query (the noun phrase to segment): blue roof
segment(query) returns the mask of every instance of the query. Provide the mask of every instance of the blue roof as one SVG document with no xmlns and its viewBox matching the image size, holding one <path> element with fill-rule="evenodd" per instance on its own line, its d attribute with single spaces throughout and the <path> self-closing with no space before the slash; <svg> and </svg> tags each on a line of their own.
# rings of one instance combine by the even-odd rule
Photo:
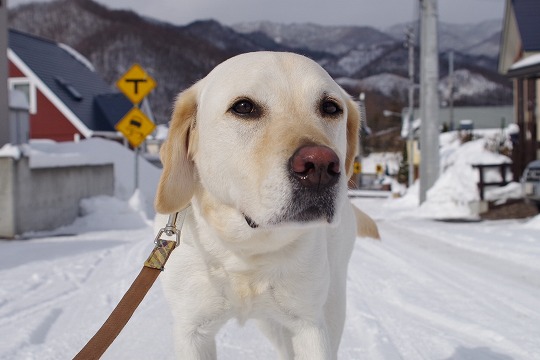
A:
<svg viewBox="0 0 540 360">
<path fill-rule="evenodd" d="M 99 75 L 73 54 L 52 41 L 10 29 L 9 34 L 9 47 L 72 112 L 92 131 L 114 131 L 114 125 L 125 113 L 120 116 L 115 120 L 111 117 L 118 113 L 118 109 L 123 109 L 127 100 L 122 94 L 112 89 Z M 96 100 L 99 96 L 115 93 L 109 100 L 104 108 L 102 102 Z M 111 112 L 106 108 L 112 106 Z"/>
<path fill-rule="evenodd" d="M 111 93 L 109 94 L 105 94 L 97 95 L 95 98 L 96 107 L 100 113 L 100 120 L 104 122 L 103 127 L 110 126 L 114 127 L 116 123 L 126 115 L 128 111 L 133 108 L 133 104 L 121 93 Z"/>
<path fill-rule="evenodd" d="M 512 0 L 512 4 L 523 44 L 523 49 L 526 51 L 540 51 L 540 0 Z"/>
</svg>

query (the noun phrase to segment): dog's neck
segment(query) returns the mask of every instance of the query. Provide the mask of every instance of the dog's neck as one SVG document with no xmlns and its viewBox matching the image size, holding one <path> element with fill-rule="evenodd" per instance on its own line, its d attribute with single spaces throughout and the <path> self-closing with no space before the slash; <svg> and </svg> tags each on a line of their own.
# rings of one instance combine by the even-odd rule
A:
<svg viewBox="0 0 540 360">
<path fill-rule="evenodd" d="M 228 250 L 241 257 L 250 257 L 279 252 L 291 246 L 300 238 L 305 239 L 309 233 L 313 233 L 313 237 L 323 236 L 323 225 L 299 226 L 273 226 L 269 228 L 263 226 L 254 228 L 247 223 L 244 215 L 239 210 L 220 202 L 202 188 L 198 190 L 192 200 L 193 210 L 193 220 L 196 221 L 197 231 L 200 237 L 213 241 L 219 241 Z M 213 246 L 217 245 L 206 244 Z"/>
</svg>

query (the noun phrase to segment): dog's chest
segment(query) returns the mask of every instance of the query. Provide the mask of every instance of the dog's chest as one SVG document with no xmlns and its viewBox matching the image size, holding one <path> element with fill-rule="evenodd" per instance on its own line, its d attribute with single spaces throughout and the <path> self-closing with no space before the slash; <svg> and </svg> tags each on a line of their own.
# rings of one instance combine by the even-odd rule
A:
<svg viewBox="0 0 540 360">
<path fill-rule="evenodd" d="M 253 316 L 253 314 L 269 306 L 271 282 L 258 274 L 254 272 L 247 272 L 245 273 L 229 273 L 226 288 L 227 297 L 231 304 L 236 316 L 240 322 L 244 322 L 248 318 Z"/>
<path fill-rule="evenodd" d="M 216 278 L 221 283 L 222 293 L 229 304 L 234 317 L 236 317 L 240 323 L 244 323 L 248 318 L 256 317 L 260 313 L 268 311 L 270 307 L 273 307 L 272 294 L 273 285 L 271 279 L 257 271 L 246 271 L 236 272 L 226 271 L 222 268 L 213 273 Z"/>
</svg>

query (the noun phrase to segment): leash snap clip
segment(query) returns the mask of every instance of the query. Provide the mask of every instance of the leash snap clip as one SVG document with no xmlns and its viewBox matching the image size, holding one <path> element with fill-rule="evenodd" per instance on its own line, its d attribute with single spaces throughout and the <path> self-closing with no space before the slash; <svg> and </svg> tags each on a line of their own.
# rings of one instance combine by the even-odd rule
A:
<svg viewBox="0 0 540 360">
<path fill-rule="evenodd" d="M 175 238 L 176 245 L 177 247 L 180 243 L 180 232 L 176 227 L 176 223 L 179 213 L 174 213 L 170 215 L 167 223 L 165 227 L 161 228 L 155 238 L 154 243 L 157 244 L 161 239 L 162 241 L 161 236 L 164 234 L 170 237 L 174 236 Z"/>
<path fill-rule="evenodd" d="M 180 236 L 187 210 L 186 208 L 180 212 L 170 214 L 167 223 L 165 227 L 161 228 L 155 238 L 154 242 L 156 245 L 160 241 L 163 234 L 170 237 L 175 236 L 176 246 L 180 246 Z M 177 226 L 178 218 L 181 217 L 180 221 L 179 226 Z"/>
</svg>

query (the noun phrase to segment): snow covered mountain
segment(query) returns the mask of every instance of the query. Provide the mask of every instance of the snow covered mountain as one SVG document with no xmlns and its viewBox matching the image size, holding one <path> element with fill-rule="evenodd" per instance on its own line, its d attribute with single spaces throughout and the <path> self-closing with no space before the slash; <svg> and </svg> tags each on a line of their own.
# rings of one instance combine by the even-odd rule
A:
<svg viewBox="0 0 540 360">
<path fill-rule="evenodd" d="M 500 39 L 500 34 L 502 27 L 502 20 L 496 19 L 473 24 L 452 24 L 440 22 L 438 27 L 439 35 L 438 33 L 439 48 L 440 52 L 455 51 L 470 55 L 493 57 L 497 58 Z M 411 26 L 415 28 L 419 27 L 413 23 L 405 23 L 392 26 L 384 31 L 398 40 L 405 40 L 406 29 Z"/>
<path fill-rule="evenodd" d="M 342 84 L 355 84 L 345 88 L 354 96 L 360 91 L 375 91 L 386 96 L 394 96 L 391 81 L 396 80 L 394 87 L 402 88 L 404 83 L 400 79 L 407 76 L 407 50 L 403 45 L 403 29 L 406 24 L 394 27 L 385 32 L 366 26 L 324 26 L 312 24 L 279 24 L 267 22 L 239 24 L 229 28 L 213 20 L 197 21 L 186 26 L 178 26 L 143 17 L 131 11 L 112 10 L 91 0 L 58 0 L 21 5 L 10 10 L 9 23 L 12 28 L 67 44 L 88 58 L 105 80 L 112 84 L 135 62 L 139 63 L 158 81 L 158 86 L 150 96 L 158 123 L 164 123 L 168 120 L 171 104 L 176 94 L 207 74 L 215 65 L 230 57 L 243 52 L 264 50 L 297 52 L 312 58 L 321 64 L 333 77 L 342 79 Z M 469 94 L 478 103 L 511 103 L 510 83 L 496 72 L 498 45 L 494 43 L 500 28 L 494 21 L 473 25 L 441 25 L 441 45 L 441 49 L 455 49 L 455 69 L 478 74 L 493 85 L 485 87 L 480 97 Z M 447 55 L 443 52 L 441 56 L 440 71 L 443 78 L 447 75 Z M 416 49 L 416 63 L 418 63 L 418 49 Z M 492 97 L 489 89 L 496 89 Z M 465 97 L 461 100 L 466 103 L 469 99 Z M 399 97 L 395 101 L 404 101 Z"/>
<path fill-rule="evenodd" d="M 234 31 L 245 34 L 258 33 L 264 33 L 277 43 L 281 44 L 294 48 L 305 48 L 313 51 L 326 52 L 338 56 L 342 56 L 354 49 L 364 48 L 368 48 L 375 45 L 390 44 L 395 42 L 395 39 L 384 33 L 371 27 L 361 26 L 325 26 L 313 24 L 284 24 L 268 22 L 254 22 L 238 24 L 233 26 Z"/>
</svg>

